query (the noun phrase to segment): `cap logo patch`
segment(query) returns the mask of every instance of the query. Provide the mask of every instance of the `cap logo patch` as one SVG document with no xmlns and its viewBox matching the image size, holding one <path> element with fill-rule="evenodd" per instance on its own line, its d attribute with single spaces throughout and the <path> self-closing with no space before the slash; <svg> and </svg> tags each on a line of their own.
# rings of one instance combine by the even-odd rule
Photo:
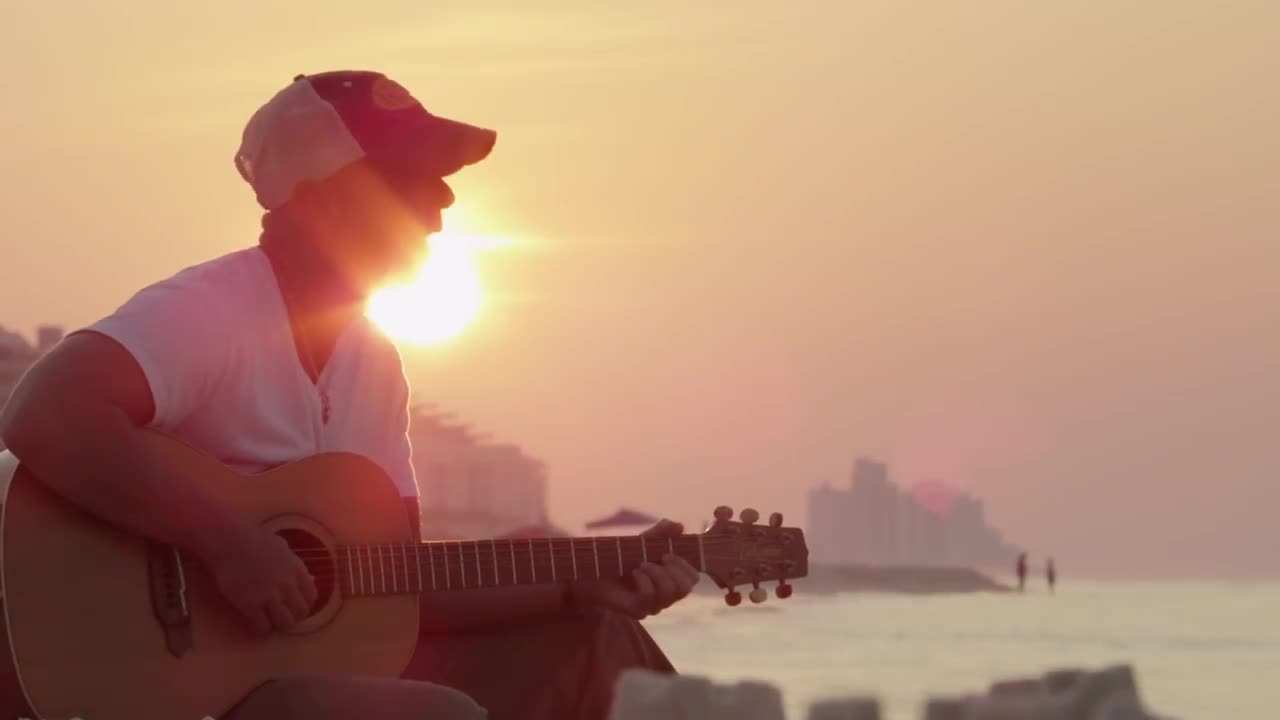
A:
<svg viewBox="0 0 1280 720">
<path fill-rule="evenodd" d="M 376 79 L 373 83 L 371 90 L 372 102 L 381 109 L 388 110 L 399 110 L 414 107 L 419 104 L 404 87 L 384 76 Z"/>
</svg>

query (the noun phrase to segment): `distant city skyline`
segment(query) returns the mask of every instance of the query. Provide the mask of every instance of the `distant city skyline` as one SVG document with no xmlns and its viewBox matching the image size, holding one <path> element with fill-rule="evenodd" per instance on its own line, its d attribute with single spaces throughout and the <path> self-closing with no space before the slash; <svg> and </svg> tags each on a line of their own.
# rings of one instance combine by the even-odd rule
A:
<svg viewBox="0 0 1280 720">
<path fill-rule="evenodd" d="M 936 567 L 966 567 L 984 570 L 1008 570 L 1022 549 L 1006 540 L 1001 532 L 986 522 L 983 500 L 957 490 L 944 504 L 934 506 L 915 488 L 903 488 L 893 480 L 888 464 L 871 458 L 857 457 L 848 483 L 835 486 L 826 481 L 809 492 L 808 544 L 815 562 L 836 564 L 902 565 Z"/>
</svg>

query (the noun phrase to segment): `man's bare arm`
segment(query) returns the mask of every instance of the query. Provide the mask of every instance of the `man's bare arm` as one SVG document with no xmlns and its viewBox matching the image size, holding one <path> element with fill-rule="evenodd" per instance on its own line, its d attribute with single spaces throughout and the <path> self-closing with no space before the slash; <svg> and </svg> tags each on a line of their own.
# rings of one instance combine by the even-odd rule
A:
<svg viewBox="0 0 1280 720">
<path fill-rule="evenodd" d="M 27 372 L 0 415 L 0 436 L 12 451 L 43 483 L 76 505 L 116 525 L 182 548 L 203 559 L 210 566 L 221 590 L 258 631 L 288 627 L 304 616 L 316 589 L 303 564 L 281 539 L 240 517 L 199 483 L 187 481 L 157 458 L 153 437 L 141 429 L 154 415 L 154 403 L 144 373 L 128 351 L 111 339 L 93 332 L 69 336 Z"/>
<path fill-rule="evenodd" d="M 0 436 L 19 460 L 35 472 L 45 484 L 75 504 L 109 521 L 206 556 L 215 553 L 223 539 L 242 524 L 229 510 L 195 484 L 182 482 L 156 463 L 141 427 L 150 421 L 155 407 L 143 372 L 128 351 L 111 339 L 95 333 L 78 333 L 67 338 L 31 368 L 19 383 L 0 417 Z"/>
</svg>

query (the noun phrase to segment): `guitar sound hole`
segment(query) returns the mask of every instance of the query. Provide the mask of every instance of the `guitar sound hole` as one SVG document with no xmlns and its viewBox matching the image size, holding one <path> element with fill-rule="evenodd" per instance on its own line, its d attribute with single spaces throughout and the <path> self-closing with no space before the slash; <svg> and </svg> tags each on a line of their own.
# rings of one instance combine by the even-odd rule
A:
<svg viewBox="0 0 1280 720">
<path fill-rule="evenodd" d="M 317 592 L 316 600 L 311 609 L 312 616 L 324 608 L 333 594 L 336 575 L 336 569 L 333 557 L 320 539 L 302 529 L 284 529 L 276 533 L 284 539 L 292 550 L 301 558 L 314 579 Z"/>
</svg>

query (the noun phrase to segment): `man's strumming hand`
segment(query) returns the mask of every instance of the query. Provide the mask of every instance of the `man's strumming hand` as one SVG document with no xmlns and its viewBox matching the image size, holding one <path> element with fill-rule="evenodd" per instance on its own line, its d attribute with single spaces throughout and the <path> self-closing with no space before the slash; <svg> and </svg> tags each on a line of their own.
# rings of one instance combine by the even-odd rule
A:
<svg viewBox="0 0 1280 720">
<path fill-rule="evenodd" d="M 205 559 L 222 593 L 240 612 L 257 632 L 265 634 L 271 630 L 287 630 L 308 616 L 317 595 L 315 584 L 306 566 L 282 538 L 265 528 L 250 526 L 231 534 L 215 554 Z"/>
<path fill-rule="evenodd" d="M 689 594 L 700 578 L 698 571 L 685 560 L 677 555 L 666 554 L 659 563 L 647 562 L 632 572 L 630 577 L 613 580 L 590 581 L 571 584 L 568 591 L 573 607 L 602 607 L 639 619 L 657 614 Z M 683 526 L 679 523 L 664 519 L 640 535 L 650 537 L 679 536 L 683 531 Z"/>
</svg>

